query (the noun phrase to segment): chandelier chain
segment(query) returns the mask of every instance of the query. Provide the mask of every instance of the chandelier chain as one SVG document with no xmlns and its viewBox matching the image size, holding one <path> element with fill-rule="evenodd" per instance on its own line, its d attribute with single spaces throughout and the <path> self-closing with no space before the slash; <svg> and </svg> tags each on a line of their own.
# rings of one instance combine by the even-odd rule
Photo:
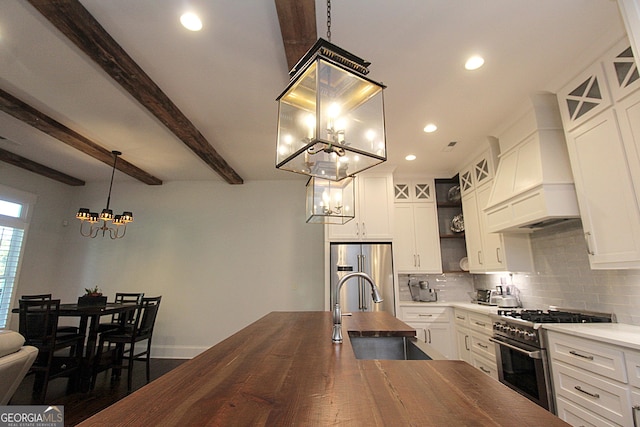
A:
<svg viewBox="0 0 640 427">
<path fill-rule="evenodd" d="M 331 41 L 331 0 L 327 0 L 327 39 L 330 43 Z"/>
</svg>

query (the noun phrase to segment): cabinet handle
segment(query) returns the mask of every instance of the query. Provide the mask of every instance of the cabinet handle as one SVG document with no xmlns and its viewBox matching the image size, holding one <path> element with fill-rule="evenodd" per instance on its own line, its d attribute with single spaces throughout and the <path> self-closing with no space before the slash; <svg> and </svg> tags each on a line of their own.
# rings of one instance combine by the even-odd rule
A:
<svg viewBox="0 0 640 427">
<path fill-rule="evenodd" d="M 640 409 L 640 405 L 635 405 L 633 406 L 632 407 L 633 425 L 634 427 L 638 427 L 637 416 L 637 414 Z"/>
<path fill-rule="evenodd" d="M 418 317 L 433 317 L 433 314 L 418 314 Z"/>
<path fill-rule="evenodd" d="M 360 230 L 359 223 L 354 224 L 356 225 L 356 236 L 360 236 Z"/>
<path fill-rule="evenodd" d="M 431 344 L 431 336 L 430 329 L 427 329 L 428 340 L 427 341 L 428 344 Z"/>
<path fill-rule="evenodd" d="M 475 321 L 474 323 L 479 326 L 484 327 L 486 327 L 486 323 Z"/>
<path fill-rule="evenodd" d="M 491 371 L 487 369 L 482 366 L 477 367 L 482 371 L 487 374 L 490 374 L 491 372 Z"/>
<path fill-rule="evenodd" d="M 569 351 L 570 354 L 575 356 L 589 360 L 594 360 L 594 357 L 591 355 L 583 355 L 573 350 Z"/>
<path fill-rule="evenodd" d="M 362 222 L 362 236 L 364 237 L 366 234 L 366 227 L 364 222 Z"/>
<path fill-rule="evenodd" d="M 477 251 L 478 264 L 479 263 L 481 265 L 483 264 L 481 258 L 481 251 Z"/>
<path fill-rule="evenodd" d="M 416 256 L 415 254 L 413 255 L 414 259 L 414 267 L 417 267 L 417 263 Z"/>
<path fill-rule="evenodd" d="M 580 386 L 574 386 L 574 390 L 575 389 L 578 391 L 594 398 L 598 398 L 600 397 L 599 394 L 596 393 L 592 393 L 582 389 Z"/>
<path fill-rule="evenodd" d="M 469 336 L 467 335 L 465 335 L 465 348 L 468 352 L 470 349 L 468 343 Z"/>
<path fill-rule="evenodd" d="M 457 319 L 463 320 L 467 319 L 463 316 L 456 316 Z"/>
<path fill-rule="evenodd" d="M 488 346 L 481 343 L 477 343 L 478 346 L 484 349 L 487 349 L 488 347 Z"/>
<path fill-rule="evenodd" d="M 420 267 L 421 265 L 420 259 L 420 255 L 418 253 L 417 258 L 417 267 Z"/>
<path fill-rule="evenodd" d="M 595 255 L 594 251 L 591 249 L 590 240 L 591 232 L 585 232 L 584 234 L 587 247 L 587 251 L 589 255 Z"/>
<path fill-rule="evenodd" d="M 501 248 L 497 247 L 499 248 L 496 248 L 496 256 L 497 262 L 501 264 L 503 262 L 501 256 Z"/>
</svg>

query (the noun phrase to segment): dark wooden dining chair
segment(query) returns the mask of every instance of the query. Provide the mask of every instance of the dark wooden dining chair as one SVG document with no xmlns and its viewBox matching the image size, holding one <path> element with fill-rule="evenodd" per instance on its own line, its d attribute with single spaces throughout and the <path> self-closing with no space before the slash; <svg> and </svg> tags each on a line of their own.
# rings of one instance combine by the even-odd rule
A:
<svg viewBox="0 0 640 427">
<path fill-rule="evenodd" d="M 39 300 L 21 300 L 19 302 L 19 331 L 25 338 L 25 344 L 38 348 L 39 353 L 28 374 L 35 374 L 33 394 L 39 403 L 44 403 L 49 381 L 59 377 L 69 377 L 69 381 L 73 381 L 78 384 L 82 358 L 82 349 L 85 335 L 68 333 L 58 334 L 58 325 L 60 300 L 49 299 Z"/>
<path fill-rule="evenodd" d="M 98 349 L 94 362 L 93 376 L 91 386 L 95 387 L 97 374 L 102 370 L 112 368 L 112 380 L 118 378 L 122 369 L 127 369 L 127 389 L 130 393 L 132 389 L 133 367 L 135 361 L 144 361 L 146 365 L 146 374 L 147 384 L 150 380 L 150 354 L 152 338 L 156 319 L 162 296 L 147 298 L 143 298 L 140 306 L 135 313 L 134 327 L 129 330 L 125 328 L 103 333 L 100 338 Z M 136 343 L 147 340 L 144 350 L 136 352 Z M 106 366 L 101 363 L 105 354 L 110 361 Z M 110 345 L 115 344 L 115 350 L 111 350 Z"/>
<path fill-rule="evenodd" d="M 19 300 L 34 300 L 38 301 L 51 300 L 52 298 L 52 294 L 47 294 L 22 295 Z M 77 326 L 65 325 L 59 325 L 57 329 L 58 333 L 70 333 L 75 334 L 79 333 L 79 329 Z"/>
<path fill-rule="evenodd" d="M 98 326 L 98 332 L 101 333 L 118 329 L 123 325 L 128 328 L 132 328 L 135 320 L 135 311 L 129 311 L 125 313 L 119 313 L 113 314 L 108 322 L 101 322 Z M 123 293 L 119 292 L 115 294 L 114 303 L 132 303 L 141 304 L 145 293 Z"/>
</svg>

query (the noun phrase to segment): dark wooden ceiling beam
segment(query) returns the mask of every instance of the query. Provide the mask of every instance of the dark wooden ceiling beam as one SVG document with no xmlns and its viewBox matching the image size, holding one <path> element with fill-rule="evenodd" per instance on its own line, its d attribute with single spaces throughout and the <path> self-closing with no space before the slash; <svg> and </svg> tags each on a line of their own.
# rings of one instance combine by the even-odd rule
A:
<svg viewBox="0 0 640 427">
<path fill-rule="evenodd" d="M 296 64 L 313 45 L 317 40 L 315 0 L 274 0 L 277 12 L 289 71 Z"/>
<path fill-rule="evenodd" d="M 208 165 L 230 184 L 242 184 L 243 180 L 211 145 L 193 124 L 170 99 L 82 5 L 78 0 L 28 0 L 42 15 L 104 70 L 109 75 L 134 97 Z"/>
<path fill-rule="evenodd" d="M 0 148 L 0 161 L 2 161 L 43 176 L 71 186 L 85 186 L 85 181 L 63 173 L 51 168 Z"/>
<path fill-rule="evenodd" d="M 110 150 L 106 149 L 55 120 L 3 90 L 0 88 L 0 110 L 27 124 L 80 151 L 112 167 L 113 165 L 113 155 Z M 117 169 L 124 173 L 149 185 L 161 185 L 162 181 L 154 176 L 141 169 L 121 158 L 117 163 Z"/>
</svg>

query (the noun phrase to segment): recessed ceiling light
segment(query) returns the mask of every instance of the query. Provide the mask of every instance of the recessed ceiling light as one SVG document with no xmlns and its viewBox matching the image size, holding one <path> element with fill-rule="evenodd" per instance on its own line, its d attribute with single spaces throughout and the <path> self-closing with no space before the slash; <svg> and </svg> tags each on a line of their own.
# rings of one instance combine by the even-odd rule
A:
<svg viewBox="0 0 640 427">
<path fill-rule="evenodd" d="M 465 64 L 465 68 L 468 70 L 475 70 L 479 68 L 484 64 L 484 60 L 482 57 L 478 56 L 472 56 L 467 60 Z"/>
<path fill-rule="evenodd" d="M 416 156 L 412 154 L 405 156 L 405 160 L 412 161 L 416 159 Z"/>
<path fill-rule="evenodd" d="M 202 23 L 199 17 L 194 13 L 190 12 L 186 12 L 180 17 L 180 21 L 182 25 L 186 28 L 191 31 L 198 31 L 202 29 Z"/>
<path fill-rule="evenodd" d="M 433 132 L 437 130 L 437 126 L 435 124 L 431 123 L 428 124 L 423 128 L 424 132 L 429 133 Z"/>
</svg>

